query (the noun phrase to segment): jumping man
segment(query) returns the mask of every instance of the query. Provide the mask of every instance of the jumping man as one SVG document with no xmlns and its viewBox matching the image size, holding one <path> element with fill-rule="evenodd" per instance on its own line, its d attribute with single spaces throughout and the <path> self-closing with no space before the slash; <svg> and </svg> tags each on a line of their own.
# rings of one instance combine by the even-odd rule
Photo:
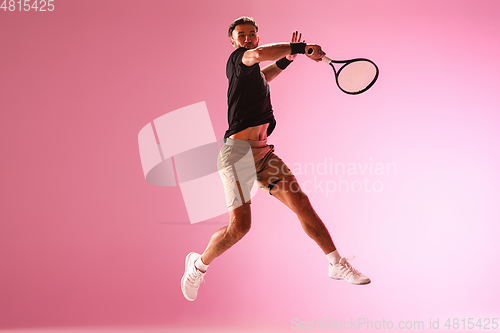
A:
<svg viewBox="0 0 500 333">
<path fill-rule="evenodd" d="M 325 254 L 329 263 L 329 276 L 334 279 L 343 279 L 358 285 L 371 283 L 370 279 L 356 270 L 338 252 L 325 225 L 314 210 L 307 196 L 301 189 L 297 180 L 289 168 L 274 152 L 274 146 L 267 144 L 267 138 L 275 128 L 276 123 L 270 101 L 269 87 L 268 83 L 281 73 L 295 58 L 299 54 L 304 54 L 312 60 L 319 62 L 325 54 L 319 45 L 301 42 L 301 33 L 293 31 L 291 43 L 267 44 L 259 47 L 258 25 L 251 17 L 240 17 L 229 25 L 228 35 L 235 50 L 230 56 L 227 63 L 226 72 L 229 82 L 228 95 L 228 118 L 229 128 L 224 135 L 225 143 L 220 152 L 219 169 L 224 186 L 229 214 L 229 224 L 214 233 L 202 255 L 193 252 L 187 255 L 185 263 L 185 273 L 181 280 L 181 289 L 186 299 L 192 302 L 196 299 L 199 287 L 210 263 L 242 238 L 251 228 L 250 190 L 254 181 L 260 187 L 289 207 L 297 216 L 306 234 L 315 241 Z M 259 63 L 265 61 L 275 61 L 261 70 Z"/>
</svg>

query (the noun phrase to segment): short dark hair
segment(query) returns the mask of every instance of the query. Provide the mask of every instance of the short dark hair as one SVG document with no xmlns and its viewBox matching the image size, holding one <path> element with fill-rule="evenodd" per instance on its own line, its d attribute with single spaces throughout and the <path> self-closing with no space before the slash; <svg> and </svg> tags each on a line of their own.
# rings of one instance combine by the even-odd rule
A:
<svg viewBox="0 0 500 333">
<path fill-rule="evenodd" d="M 232 38 L 232 34 L 236 26 L 243 24 L 251 24 L 255 27 L 256 31 L 258 31 L 258 27 L 254 19 L 250 17 L 249 17 L 244 16 L 240 17 L 231 23 L 228 30 L 228 36 Z"/>
</svg>

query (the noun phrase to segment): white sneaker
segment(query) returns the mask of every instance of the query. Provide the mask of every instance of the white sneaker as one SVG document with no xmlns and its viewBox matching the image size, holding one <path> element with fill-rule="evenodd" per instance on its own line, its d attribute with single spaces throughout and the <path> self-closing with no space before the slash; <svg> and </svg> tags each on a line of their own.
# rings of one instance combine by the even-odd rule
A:
<svg viewBox="0 0 500 333">
<path fill-rule="evenodd" d="M 194 264 L 197 259 L 202 255 L 192 252 L 187 255 L 185 262 L 185 272 L 181 280 L 181 287 L 183 294 L 186 299 L 190 301 L 194 301 L 197 297 L 198 289 L 206 273 L 202 272 L 196 268 Z"/>
<path fill-rule="evenodd" d="M 353 284 L 360 285 L 368 284 L 372 281 L 369 278 L 362 274 L 351 266 L 351 264 L 347 262 L 348 258 L 341 258 L 340 262 L 334 265 L 329 264 L 329 276 L 333 279 L 339 280 L 344 279 Z M 348 259 L 353 259 L 353 257 Z"/>
</svg>

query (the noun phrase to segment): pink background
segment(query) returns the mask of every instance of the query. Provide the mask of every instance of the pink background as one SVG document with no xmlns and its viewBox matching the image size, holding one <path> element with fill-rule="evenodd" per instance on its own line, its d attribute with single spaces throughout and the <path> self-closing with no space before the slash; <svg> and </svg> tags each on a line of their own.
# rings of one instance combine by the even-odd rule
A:
<svg viewBox="0 0 500 333">
<path fill-rule="evenodd" d="M 102 328 L 114 326 L 118 331 L 151 328 L 233 331 L 291 332 L 291 320 L 308 321 L 327 319 L 348 320 L 363 317 L 373 321 L 424 321 L 440 319 L 441 331 L 447 318 L 500 318 L 498 277 L 500 200 L 500 83 L 500 1 L 370 1 L 261 1 L 55 1 L 55 12 L 0 12 L 1 187 L 0 234 L 0 329 L 58 327 Z M 374 281 L 368 286 L 355 286 L 327 278 L 327 262 L 321 251 L 303 232 L 294 214 L 263 191 L 253 199 L 253 229 L 244 239 L 212 264 L 195 303 L 184 300 L 179 285 L 187 252 L 202 252 L 212 233 L 224 225 L 227 215 L 190 226 L 179 187 L 155 187 L 145 182 L 136 141 L 140 128 L 163 114 L 194 103 L 206 101 L 216 135 L 221 138 L 227 128 L 225 63 L 232 49 L 226 34 L 229 22 L 242 15 L 254 16 L 260 27 L 261 44 L 288 41 L 293 30 L 300 29 L 307 42 L 320 44 L 331 59 L 366 57 L 374 60 L 381 69 L 380 79 L 371 90 L 360 96 L 345 95 L 336 88 L 329 66 L 300 57 L 270 85 L 278 125 L 269 142 L 276 145 L 276 153 L 293 167 L 325 162 L 396 165 L 396 171 L 380 175 L 370 174 L 340 175 L 351 184 L 367 180 L 384 184 L 381 193 L 325 192 L 310 185 L 314 181 L 337 181 L 339 175 L 316 175 L 296 172 L 299 180 L 309 186 L 308 194 L 343 256 L 357 255 L 351 263 Z M 195 135 L 186 123 L 185 135 Z"/>
</svg>

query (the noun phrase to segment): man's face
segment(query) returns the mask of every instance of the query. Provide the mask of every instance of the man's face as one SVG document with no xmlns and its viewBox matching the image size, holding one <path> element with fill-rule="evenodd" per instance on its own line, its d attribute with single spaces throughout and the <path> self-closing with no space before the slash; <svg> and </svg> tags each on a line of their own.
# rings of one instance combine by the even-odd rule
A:
<svg viewBox="0 0 500 333">
<path fill-rule="evenodd" d="M 236 49 L 242 47 L 249 49 L 253 49 L 257 47 L 259 42 L 259 37 L 256 33 L 256 28 L 251 24 L 242 24 L 236 26 L 234 30 L 230 39 L 231 43 Z"/>
</svg>

